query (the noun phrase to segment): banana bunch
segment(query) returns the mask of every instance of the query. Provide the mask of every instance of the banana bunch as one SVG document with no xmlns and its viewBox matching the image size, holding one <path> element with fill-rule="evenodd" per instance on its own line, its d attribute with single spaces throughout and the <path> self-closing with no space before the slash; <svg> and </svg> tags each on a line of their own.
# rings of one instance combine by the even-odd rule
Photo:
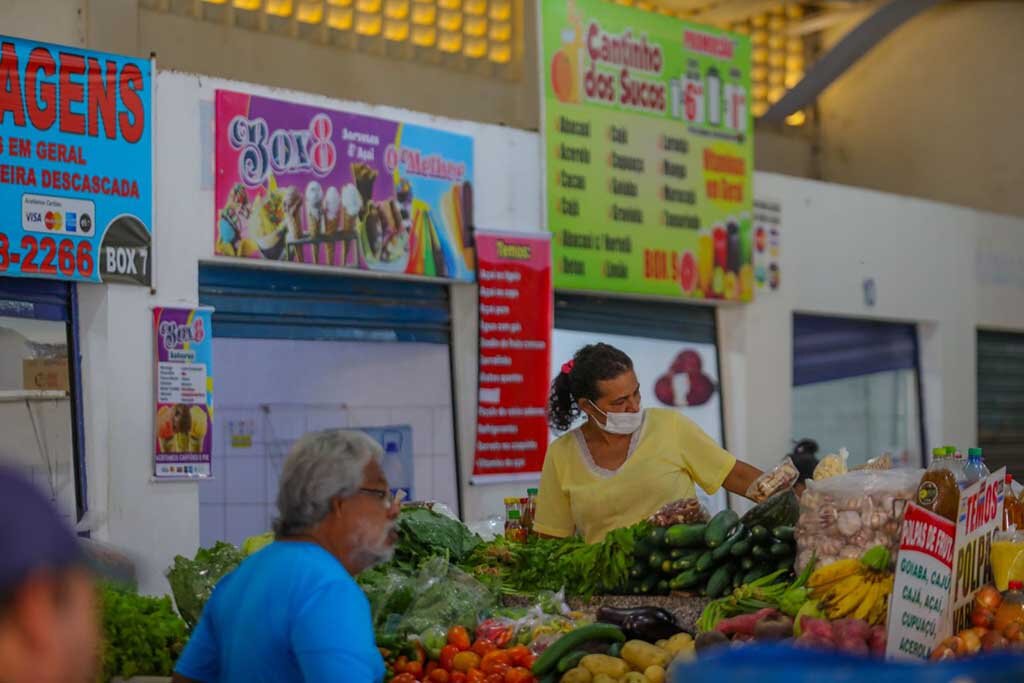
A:
<svg viewBox="0 0 1024 683">
<path fill-rule="evenodd" d="M 884 624 L 888 609 L 888 596 L 893 591 L 894 575 L 889 570 L 891 555 L 884 546 L 877 546 L 867 551 L 859 558 L 844 559 L 815 570 L 808 582 L 812 597 L 818 600 L 822 610 L 830 620 L 849 618 L 864 620 L 871 625 Z"/>
</svg>

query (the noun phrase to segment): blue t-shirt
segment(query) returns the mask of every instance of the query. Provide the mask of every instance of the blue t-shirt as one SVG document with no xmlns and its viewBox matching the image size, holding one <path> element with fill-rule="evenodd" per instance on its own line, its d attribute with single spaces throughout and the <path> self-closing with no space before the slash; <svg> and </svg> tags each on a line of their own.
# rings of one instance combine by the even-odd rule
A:
<svg viewBox="0 0 1024 683">
<path fill-rule="evenodd" d="M 343 681 L 380 682 L 386 669 L 375 643 L 369 604 L 366 596 L 338 560 L 316 544 L 290 541 L 273 543 L 251 556 L 218 583 L 175 669 L 178 674 L 205 683 L 287 683 Z"/>
</svg>

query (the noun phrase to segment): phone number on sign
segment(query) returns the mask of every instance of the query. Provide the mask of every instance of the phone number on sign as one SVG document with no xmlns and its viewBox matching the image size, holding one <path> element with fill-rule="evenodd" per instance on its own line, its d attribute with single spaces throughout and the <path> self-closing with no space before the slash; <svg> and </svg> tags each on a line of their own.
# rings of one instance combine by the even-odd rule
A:
<svg viewBox="0 0 1024 683">
<path fill-rule="evenodd" d="M 87 241 L 78 241 L 48 237 L 40 239 L 27 235 L 22 238 L 19 245 L 12 244 L 6 235 L 0 233 L 0 273 L 6 271 L 13 265 L 20 265 L 20 273 L 36 273 L 44 275 L 55 275 L 72 276 L 77 272 L 82 278 L 91 278 L 94 270 L 92 244 Z"/>
</svg>

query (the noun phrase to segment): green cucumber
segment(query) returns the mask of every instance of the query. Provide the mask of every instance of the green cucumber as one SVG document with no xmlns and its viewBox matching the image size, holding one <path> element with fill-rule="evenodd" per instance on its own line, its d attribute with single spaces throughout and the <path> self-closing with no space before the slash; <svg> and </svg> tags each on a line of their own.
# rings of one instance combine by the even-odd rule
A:
<svg viewBox="0 0 1024 683">
<path fill-rule="evenodd" d="M 673 569 L 674 561 L 670 559 L 665 559 L 662 563 L 660 570 L 662 574 L 669 575 L 674 575 Z"/>
<path fill-rule="evenodd" d="M 532 671 L 535 676 L 540 677 L 555 669 L 559 661 L 568 654 L 579 648 L 584 644 L 591 641 L 617 642 L 621 643 L 625 642 L 625 637 L 621 629 L 614 625 L 602 623 L 593 623 L 573 630 L 556 641 L 546 649 L 535 661 L 532 667 Z"/>
<path fill-rule="evenodd" d="M 686 548 L 699 547 L 704 545 L 704 539 L 707 525 L 701 524 L 686 525 L 682 524 L 678 524 L 669 527 L 665 534 L 664 542 L 670 547 L 679 548 Z"/>
<path fill-rule="evenodd" d="M 666 529 L 661 527 L 655 527 L 648 533 L 648 542 L 655 548 L 659 548 L 664 545 L 664 542 L 666 533 Z"/>
<path fill-rule="evenodd" d="M 741 569 L 746 572 L 752 570 L 755 565 L 754 559 L 748 556 L 741 559 Z"/>
<path fill-rule="evenodd" d="M 672 563 L 672 570 L 677 573 L 694 568 L 696 561 L 695 559 L 687 558 L 680 558 Z"/>
<path fill-rule="evenodd" d="M 681 573 L 669 582 L 671 590 L 683 590 L 692 588 L 698 585 L 702 579 L 706 577 L 706 573 L 698 571 L 697 569 L 691 569 Z"/>
<path fill-rule="evenodd" d="M 666 560 L 666 555 L 659 551 L 656 551 L 650 555 L 648 559 L 648 566 L 652 569 L 656 570 L 660 570 L 662 563 Z"/>
<path fill-rule="evenodd" d="M 783 526 L 779 526 L 772 530 L 772 534 L 774 538 L 780 541 L 793 542 L 795 538 L 795 528 L 792 526 L 785 525 Z"/>
<path fill-rule="evenodd" d="M 729 563 L 720 567 L 713 572 L 710 577 L 707 584 L 707 596 L 712 599 L 716 599 L 720 597 L 731 584 L 735 568 L 733 564 Z"/>
<path fill-rule="evenodd" d="M 660 579 L 656 587 L 656 595 L 667 595 L 670 591 L 668 580 Z"/>
<path fill-rule="evenodd" d="M 647 542 L 646 538 L 640 538 L 634 545 L 633 556 L 638 560 L 642 560 L 651 554 L 655 549 Z"/>
<path fill-rule="evenodd" d="M 749 571 L 744 575 L 743 582 L 744 585 L 748 585 L 761 578 L 770 574 L 771 570 L 768 568 L 761 566 L 756 566 L 755 568 Z"/>
<path fill-rule="evenodd" d="M 793 490 L 787 490 L 776 494 L 747 512 L 742 519 L 743 524 L 749 527 L 759 525 L 772 529 L 781 525 L 795 525 L 798 521 L 800 510 L 800 503 Z"/>
<path fill-rule="evenodd" d="M 677 560 L 681 558 L 685 555 L 687 551 L 683 549 L 679 548 L 673 548 L 669 553 L 669 558 L 673 560 Z"/>
<path fill-rule="evenodd" d="M 574 650 L 574 651 L 563 657 L 557 662 L 557 671 L 560 673 L 564 673 L 578 666 L 583 657 L 590 653 L 585 650 Z"/>
<path fill-rule="evenodd" d="M 780 541 L 771 545 L 768 553 L 774 557 L 788 557 L 794 554 L 793 546 L 788 543 Z"/>
<path fill-rule="evenodd" d="M 730 550 L 730 556 L 739 558 L 747 556 L 753 548 L 753 540 L 748 538 L 735 543 Z"/>
<path fill-rule="evenodd" d="M 695 565 L 695 569 L 700 572 L 705 572 L 711 569 L 714 562 L 713 551 L 709 550 L 700 556 Z"/>
<path fill-rule="evenodd" d="M 714 549 L 712 554 L 714 562 L 718 562 L 729 556 L 733 547 L 739 542 L 746 541 L 749 536 L 749 531 L 743 527 L 736 527 L 734 533 L 723 543 L 718 547 Z"/>
<path fill-rule="evenodd" d="M 739 588 L 742 584 L 742 582 L 745 572 L 738 570 L 733 575 L 732 588 Z"/>
<path fill-rule="evenodd" d="M 768 559 L 769 555 L 768 547 L 764 545 L 755 545 L 751 550 L 751 556 L 756 560 Z"/>
<path fill-rule="evenodd" d="M 770 533 L 768 529 L 761 525 L 756 525 L 751 528 L 751 536 L 754 541 L 759 542 L 767 540 L 770 538 Z"/>
<path fill-rule="evenodd" d="M 722 545 L 727 539 L 730 533 L 739 523 L 740 519 L 736 512 L 729 510 L 725 510 L 720 512 L 709 522 L 705 531 L 704 538 L 706 546 L 713 549 Z"/>
<path fill-rule="evenodd" d="M 779 560 L 774 567 L 775 571 L 783 570 L 788 571 L 792 571 L 794 566 L 794 559 L 791 557 L 787 557 Z"/>
</svg>

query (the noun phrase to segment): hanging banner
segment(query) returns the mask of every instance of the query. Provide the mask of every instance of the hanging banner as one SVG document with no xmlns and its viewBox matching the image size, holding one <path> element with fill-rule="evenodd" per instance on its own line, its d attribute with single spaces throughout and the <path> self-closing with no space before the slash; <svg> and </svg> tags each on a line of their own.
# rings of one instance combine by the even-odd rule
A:
<svg viewBox="0 0 1024 683">
<path fill-rule="evenodd" d="M 542 10 L 545 156 L 548 228 L 553 236 L 554 285 L 559 288 L 707 299 L 751 301 L 754 289 L 751 235 L 753 124 L 749 109 L 751 49 L 748 38 L 599 0 L 539 3 Z"/>
<path fill-rule="evenodd" d="M 153 69 L 150 61 L 0 36 L 0 275 L 91 282 L 115 282 L 150 286 L 152 279 L 152 119 Z"/>
<path fill-rule="evenodd" d="M 886 654 L 889 659 L 927 660 L 934 649 L 948 634 L 956 529 L 952 522 L 910 502 L 905 509 L 899 551 L 896 559 L 895 582 L 890 598 Z"/>
<path fill-rule="evenodd" d="M 952 627 L 947 636 L 972 627 L 971 618 L 974 597 L 979 589 L 993 582 L 990 561 L 993 535 L 1001 529 L 1005 491 L 1005 477 L 1006 471 L 1005 466 L 982 480 L 961 491 L 953 572 L 955 578 L 952 599 Z"/>
<path fill-rule="evenodd" d="M 212 309 L 168 308 L 154 308 L 153 317 L 156 358 L 155 379 L 156 394 L 155 407 L 155 478 L 160 479 L 203 478 L 211 476 L 213 389 L 212 360 Z"/>
<path fill-rule="evenodd" d="M 216 176 L 215 253 L 220 256 L 473 281 L 475 268 L 473 233 L 473 142 L 471 138 L 425 127 L 222 90 L 216 92 Z"/>
<path fill-rule="evenodd" d="M 547 235 L 505 235 L 477 233 L 479 267 L 479 394 L 476 449 L 472 479 L 475 483 L 539 479 L 548 442 L 546 407 L 549 391 L 551 337 L 553 324 L 550 240 Z"/>
</svg>

